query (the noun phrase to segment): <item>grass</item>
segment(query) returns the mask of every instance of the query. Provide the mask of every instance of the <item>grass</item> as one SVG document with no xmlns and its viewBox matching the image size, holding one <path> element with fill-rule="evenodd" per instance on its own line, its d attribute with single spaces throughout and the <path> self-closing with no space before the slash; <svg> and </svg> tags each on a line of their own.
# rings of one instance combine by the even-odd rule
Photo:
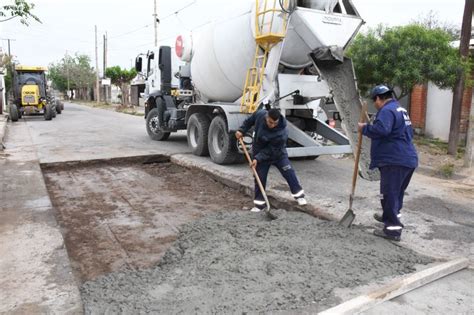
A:
<svg viewBox="0 0 474 315">
<path fill-rule="evenodd" d="M 448 143 L 441 140 L 437 138 L 432 139 L 432 138 L 425 137 L 421 136 L 415 136 L 414 141 L 415 145 L 418 146 L 423 146 L 430 154 L 437 155 L 447 155 L 448 147 Z M 458 147 L 458 150 L 456 155 L 456 159 L 462 159 L 464 156 L 465 148 L 463 147 Z"/>
<path fill-rule="evenodd" d="M 436 174 L 445 178 L 450 178 L 454 175 L 454 171 L 455 165 L 451 163 L 447 163 L 440 166 L 436 169 Z"/>
</svg>

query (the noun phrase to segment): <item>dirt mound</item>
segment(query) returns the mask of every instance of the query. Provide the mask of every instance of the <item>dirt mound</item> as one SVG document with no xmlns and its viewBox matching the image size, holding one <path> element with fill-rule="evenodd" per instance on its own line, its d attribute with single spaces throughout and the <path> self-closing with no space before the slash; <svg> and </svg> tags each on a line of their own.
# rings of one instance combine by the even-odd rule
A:
<svg viewBox="0 0 474 315">
<path fill-rule="evenodd" d="M 414 272 L 414 265 L 430 263 L 430 259 L 371 235 L 357 228 L 345 229 L 335 223 L 321 221 L 303 213 L 289 212 L 278 210 L 279 220 L 269 221 L 262 215 L 242 212 L 215 213 L 183 226 L 176 242 L 167 252 L 158 266 L 148 270 L 115 272 L 85 283 L 81 289 L 86 313 L 130 313 L 147 312 L 170 313 L 238 313 L 301 309 L 322 310 L 339 302 L 332 293 L 333 289 L 359 286 L 380 278 Z"/>
</svg>

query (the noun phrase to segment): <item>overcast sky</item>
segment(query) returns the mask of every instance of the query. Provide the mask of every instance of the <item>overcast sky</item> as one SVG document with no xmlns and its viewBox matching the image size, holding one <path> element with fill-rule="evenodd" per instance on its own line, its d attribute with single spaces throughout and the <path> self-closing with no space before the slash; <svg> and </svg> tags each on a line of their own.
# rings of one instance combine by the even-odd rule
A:
<svg viewBox="0 0 474 315">
<path fill-rule="evenodd" d="M 46 66 L 61 59 L 66 53 L 73 54 L 77 52 L 89 55 L 95 66 L 94 51 L 94 24 L 98 27 L 99 40 L 100 70 L 102 66 L 102 34 L 108 32 L 108 66 L 119 65 L 123 67 L 129 67 L 137 54 L 151 48 L 154 42 L 153 19 L 153 0 L 31 0 L 36 6 L 33 12 L 41 19 L 42 25 L 32 20 L 29 27 L 20 24 L 18 19 L 0 23 L 0 37 L 15 39 L 11 43 L 12 54 L 23 64 Z M 407 24 L 432 10 L 436 13 L 440 21 L 450 23 L 460 28 L 465 0 L 352 0 L 366 24 L 363 28 L 372 27 L 380 23 L 392 26 Z M 248 6 L 251 0 L 158 0 L 158 15 L 161 20 L 159 31 L 160 44 L 173 44 L 177 34 L 188 32 L 205 23 L 218 19 L 224 14 L 228 14 L 234 11 L 233 7 Z M 3 51 L 7 51 L 7 41 L 1 40 Z M 172 13 L 186 6 L 177 14 Z M 1 0 L 2 4 L 13 1 Z"/>
</svg>

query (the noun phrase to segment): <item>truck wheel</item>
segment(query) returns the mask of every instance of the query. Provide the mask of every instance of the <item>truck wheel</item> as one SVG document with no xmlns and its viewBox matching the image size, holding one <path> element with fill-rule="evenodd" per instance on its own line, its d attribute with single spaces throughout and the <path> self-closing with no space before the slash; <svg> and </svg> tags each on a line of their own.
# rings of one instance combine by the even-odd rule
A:
<svg viewBox="0 0 474 315">
<path fill-rule="evenodd" d="M 220 164 L 230 164 L 236 162 L 240 156 L 237 147 L 237 141 L 234 135 L 227 132 L 227 124 L 223 116 L 216 116 L 212 121 L 210 125 L 208 137 L 208 144 L 210 156 L 213 162 Z"/>
<path fill-rule="evenodd" d="M 61 106 L 59 102 L 56 102 L 56 106 L 55 104 L 57 114 L 61 114 L 62 110 Z"/>
<path fill-rule="evenodd" d="M 19 114 L 18 109 L 16 104 L 11 104 L 9 109 L 9 113 L 11 121 L 14 122 L 18 121 L 19 117 Z"/>
<path fill-rule="evenodd" d="M 188 121 L 187 128 L 187 136 L 188 144 L 191 148 L 194 155 L 201 156 L 209 156 L 208 140 L 208 136 L 210 124 L 210 120 L 205 114 L 201 113 L 196 113 L 192 114 Z"/>
<path fill-rule="evenodd" d="M 51 105 L 52 115 L 53 119 L 54 118 L 57 116 L 56 106 L 55 105 Z"/>
<path fill-rule="evenodd" d="M 53 116 L 52 109 L 50 104 L 46 104 L 48 105 L 45 105 L 44 112 L 44 116 L 45 120 L 52 120 Z"/>
<path fill-rule="evenodd" d="M 149 136 L 152 140 L 159 141 L 164 141 L 168 139 L 170 135 L 170 132 L 165 132 L 160 129 L 159 125 L 158 110 L 155 108 L 148 113 L 146 120 L 146 129 Z"/>
</svg>

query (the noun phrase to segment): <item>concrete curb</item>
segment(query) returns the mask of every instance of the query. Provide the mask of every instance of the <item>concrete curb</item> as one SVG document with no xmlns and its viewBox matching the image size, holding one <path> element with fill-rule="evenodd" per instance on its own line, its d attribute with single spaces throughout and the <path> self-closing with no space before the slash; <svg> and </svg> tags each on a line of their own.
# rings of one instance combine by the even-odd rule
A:
<svg viewBox="0 0 474 315">
<path fill-rule="evenodd" d="M 4 146 L 4 140 L 6 132 L 7 123 L 8 119 L 8 116 L 4 114 L 0 115 L 0 151 L 3 151 L 5 147 Z"/>
<path fill-rule="evenodd" d="M 250 185 L 239 180 L 239 178 L 227 173 L 220 172 L 215 170 L 210 170 L 192 161 L 182 154 L 171 155 L 171 162 L 184 167 L 198 169 L 205 173 L 224 185 L 237 190 L 249 196 L 253 196 L 253 185 Z M 270 202 L 273 208 L 278 208 L 285 209 L 289 211 L 298 211 L 307 213 L 322 220 L 331 221 L 338 221 L 339 219 L 332 214 L 315 205 L 309 204 L 303 207 L 301 206 L 297 206 L 294 199 L 283 196 L 275 190 L 269 189 L 267 193 Z"/>
</svg>

